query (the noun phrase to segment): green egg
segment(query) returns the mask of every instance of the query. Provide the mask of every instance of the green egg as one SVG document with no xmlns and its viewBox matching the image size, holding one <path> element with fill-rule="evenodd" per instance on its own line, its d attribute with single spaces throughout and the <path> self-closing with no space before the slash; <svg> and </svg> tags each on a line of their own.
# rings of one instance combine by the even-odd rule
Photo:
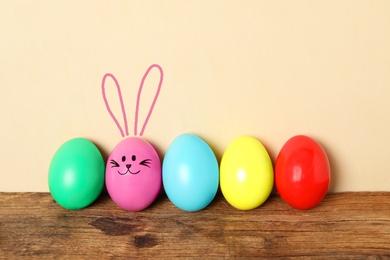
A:
<svg viewBox="0 0 390 260">
<path fill-rule="evenodd" d="M 90 141 L 84 138 L 74 138 L 64 143 L 56 152 L 53 157 L 49 168 L 48 179 L 49 189 L 52 196 L 58 204 L 67 209 L 76 210 L 84 208 L 94 202 L 100 194 L 104 185 L 104 179 L 105 165 L 101 154 L 97 147 Z"/>
</svg>

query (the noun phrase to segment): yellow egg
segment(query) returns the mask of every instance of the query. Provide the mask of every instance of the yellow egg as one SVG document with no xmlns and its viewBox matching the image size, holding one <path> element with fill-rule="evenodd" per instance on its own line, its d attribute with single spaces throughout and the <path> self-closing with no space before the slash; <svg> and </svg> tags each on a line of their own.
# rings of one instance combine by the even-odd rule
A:
<svg viewBox="0 0 390 260">
<path fill-rule="evenodd" d="M 220 169 L 220 185 L 223 195 L 228 202 L 237 209 L 246 210 L 250 210 L 256 208 L 265 202 L 269 196 L 273 188 L 274 180 L 273 166 L 271 160 L 267 151 L 260 141 L 250 136 L 242 136 L 232 141 L 224 152 L 221 162 Z"/>
</svg>

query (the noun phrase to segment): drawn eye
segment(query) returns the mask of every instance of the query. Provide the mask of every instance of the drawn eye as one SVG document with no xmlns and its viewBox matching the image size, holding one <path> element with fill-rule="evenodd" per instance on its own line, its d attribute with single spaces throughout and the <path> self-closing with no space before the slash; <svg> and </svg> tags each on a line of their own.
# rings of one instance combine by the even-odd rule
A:
<svg viewBox="0 0 390 260">
<path fill-rule="evenodd" d="M 116 167 L 120 167 L 120 166 L 115 160 L 111 160 L 110 163 L 112 165 L 111 168 Z"/>
<path fill-rule="evenodd" d="M 149 168 L 152 168 L 150 167 L 151 161 L 151 159 L 146 159 L 142 161 L 141 160 L 140 165 L 141 165 L 145 166 Z"/>
</svg>

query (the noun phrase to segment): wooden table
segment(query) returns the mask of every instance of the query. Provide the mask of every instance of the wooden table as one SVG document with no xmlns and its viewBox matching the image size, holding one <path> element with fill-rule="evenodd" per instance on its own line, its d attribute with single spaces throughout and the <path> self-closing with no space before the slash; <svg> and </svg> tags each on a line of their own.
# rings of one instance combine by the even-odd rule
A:
<svg viewBox="0 0 390 260">
<path fill-rule="evenodd" d="M 82 210 L 72 211 L 61 208 L 48 193 L 0 193 L 0 258 L 19 258 L 23 256 L 39 258 L 45 257 L 50 258 L 56 257 L 72 259 L 97 259 L 117 257 L 164 258 L 178 257 L 197 258 L 211 258 L 288 257 L 297 256 L 309 258 L 334 258 L 338 259 L 353 258 L 390 258 L 390 192 L 378 192 L 374 193 L 347 193 L 329 194 L 318 207 L 305 211 L 293 209 L 275 195 L 271 196 L 265 204 L 252 211 L 241 211 L 231 207 L 220 194 L 214 200 L 206 209 L 193 213 L 186 212 L 174 207 L 165 195 L 160 196 L 152 206 L 141 212 L 128 212 L 117 207 L 105 193 L 94 204 Z"/>
</svg>

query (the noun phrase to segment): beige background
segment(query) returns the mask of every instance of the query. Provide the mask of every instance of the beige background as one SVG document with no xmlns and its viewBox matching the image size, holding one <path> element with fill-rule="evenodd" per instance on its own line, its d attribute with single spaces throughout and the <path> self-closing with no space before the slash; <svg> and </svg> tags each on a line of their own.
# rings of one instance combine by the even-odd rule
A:
<svg viewBox="0 0 390 260">
<path fill-rule="evenodd" d="M 51 158 L 62 142 L 75 137 L 85 137 L 96 143 L 106 156 L 121 138 L 117 129 L 104 107 L 100 87 L 102 77 L 107 71 L 115 74 L 121 84 L 129 121 L 129 129 L 133 128 L 135 98 L 142 75 L 150 64 L 157 63 L 163 67 L 165 74 L 163 88 L 144 137 L 155 145 L 163 155 L 173 139 L 180 134 L 190 132 L 198 135 L 209 143 L 220 159 L 227 145 L 235 138 L 242 135 L 251 135 L 259 139 L 267 148 L 273 161 L 286 140 L 296 134 L 306 134 L 318 140 L 328 152 L 333 174 L 331 191 L 390 191 L 390 151 L 389 146 L 390 116 L 390 1 L 133 1 L 0 1 L 0 87 L 1 93 L 0 112 L 0 156 L 1 160 L 0 191 L 47 191 L 47 172 Z M 144 112 L 157 80 L 153 72 L 144 91 L 141 108 Z"/>
</svg>

